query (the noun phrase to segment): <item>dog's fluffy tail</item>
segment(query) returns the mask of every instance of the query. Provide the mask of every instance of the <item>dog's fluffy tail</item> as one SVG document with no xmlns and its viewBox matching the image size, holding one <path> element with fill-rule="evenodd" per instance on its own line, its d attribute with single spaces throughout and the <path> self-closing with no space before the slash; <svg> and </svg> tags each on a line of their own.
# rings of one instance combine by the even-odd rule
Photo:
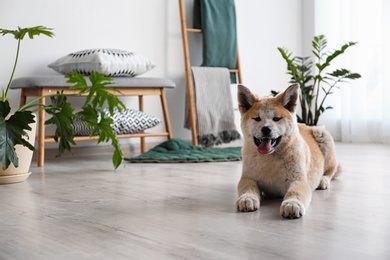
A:
<svg viewBox="0 0 390 260">
<path fill-rule="evenodd" d="M 318 144 L 319 147 L 323 155 L 324 155 L 325 161 L 329 162 L 333 162 L 333 165 L 337 164 L 335 172 L 332 176 L 331 174 L 331 179 L 333 179 L 341 175 L 342 171 L 342 167 L 340 163 L 338 163 L 336 157 L 336 153 L 334 141 L 331 135 L 326 129 L 325 127 L 321 126 L 317 126 L 312 128 L 313 130 L 313 135 Z"/>
<path fill-rule="evenodd" d="M 342 174 L 343 168 L 341 164 L 339 163 L 338 163 L 336 171 L 332 178 L 333 179 L 338 177 Z"/>
</svg>

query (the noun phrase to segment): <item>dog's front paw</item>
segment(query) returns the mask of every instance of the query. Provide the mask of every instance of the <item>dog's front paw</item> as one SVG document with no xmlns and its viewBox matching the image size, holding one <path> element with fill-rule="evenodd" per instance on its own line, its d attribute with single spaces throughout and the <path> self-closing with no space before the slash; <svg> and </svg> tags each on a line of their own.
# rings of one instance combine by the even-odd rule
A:
<svg viewBox="0 0 390 260">
<path fill-rule="evenodd" d="M 283 201 L 280 209 L 280 213 L 282 217 L 293 219 L 302 217 L 305 213 L 305 208 L 302 202 L 296 199 L 288 199 Z"/>
<path fill-rule="evenodd" d="M 243 212 L 249 212 L 256 211 L 258 208 L 259 210 L 260 203 L 259 199 L 256 195 L 248 194 L 242 194 L 238 199 L 236 203 L 237 210 Z"/>
<path fill-rule="evenodd" d="M 330 185 L 331 179 L 327 176 L 322 176 L 321 180 L 320 181 L 319 185 L 317 189 L 324 190 L 328 189 L 329 187 L 330 189 Z"/>
</svg>

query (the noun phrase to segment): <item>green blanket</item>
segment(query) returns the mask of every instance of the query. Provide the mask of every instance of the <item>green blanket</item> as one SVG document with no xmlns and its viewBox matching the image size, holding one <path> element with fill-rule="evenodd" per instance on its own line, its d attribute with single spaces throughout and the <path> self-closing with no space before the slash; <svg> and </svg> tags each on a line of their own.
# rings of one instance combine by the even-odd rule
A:
<svg viewBox="0 0 390 260">
<path fill-rule="evenodd" d="M 237 69 L 237 47 L 236 24 L 236 17 L 234 0 L 194 0 L 194 28 L 202 29 L 203 37 L 203 61 L 202 66 L 211 67 L 225 67 L 231 69 Z"/>
<path fill-rule="evenodd" d="M 205 148 L 195 146 L 188 143 L 180 139 L 171 139 L 151 149 L 145 153 L 133 158 L 126 158 L 124 159 L 132 163 L 183 163 L 206 162 L 216 162 L 233 161 L 237 161 L 241 160 L 241 147 Z"/>
</svg>

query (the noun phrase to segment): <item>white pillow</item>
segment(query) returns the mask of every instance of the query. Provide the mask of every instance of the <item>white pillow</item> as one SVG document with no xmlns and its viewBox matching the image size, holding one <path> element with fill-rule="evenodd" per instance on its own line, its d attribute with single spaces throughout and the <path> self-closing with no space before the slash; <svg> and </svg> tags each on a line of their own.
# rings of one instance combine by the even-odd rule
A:
<svg viewBox="0 0 390 260">
<path fill-rule="evenodd" d="M 47 66 L 58 72 L 66 75 L 70 72 L 75 70 L 84 75 L 89 76 L 91 71 L 101 72 L 108 77 L 127 76 L 134 77 L 142 74 L 150 70 L 155 67 L 155 64 L 147 58 L 141 55 L 132 52 L 115 49 L 92 49 L 88 50 L 84 50 L 69 54 L 60 58 Z"/>
</svg>

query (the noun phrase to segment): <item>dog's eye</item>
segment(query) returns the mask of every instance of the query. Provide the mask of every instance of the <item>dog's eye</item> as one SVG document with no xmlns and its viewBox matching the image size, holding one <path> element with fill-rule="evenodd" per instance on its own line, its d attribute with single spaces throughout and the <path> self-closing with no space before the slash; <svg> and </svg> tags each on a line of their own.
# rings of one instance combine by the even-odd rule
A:
<svg viewBox="0 0 390 260">
<path fill-rule="evenodd" d="M 274 116 L 273 121 L 277 122 L 281 120 L 283 118 L 279 117 L 275 117 Z"/>
<path fill-rule="evenodd" d="M 258 122 L 262 121 L 261 120 L 261 118 L 259 117 L 256 117 L 252 118 L 252 119 Z"/>
</svg>

